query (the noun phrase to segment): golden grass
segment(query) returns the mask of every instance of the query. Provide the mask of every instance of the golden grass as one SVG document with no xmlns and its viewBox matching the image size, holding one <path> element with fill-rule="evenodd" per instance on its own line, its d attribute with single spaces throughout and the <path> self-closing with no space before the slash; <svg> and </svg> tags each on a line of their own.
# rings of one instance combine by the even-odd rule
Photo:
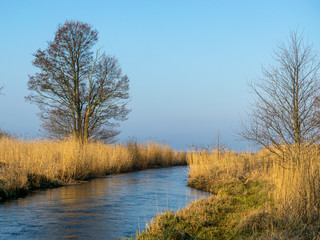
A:
<svg viewBox="0 0 320 240">
<path fill-rule="evenodd" d="M 238 180 L 248 183 L 251 181 L 259 181 L 266 182 L 271 186 L 269 194 L 274 200 L 276 204 L 277 214 L 301 220 L 306 223 L 310 223 L 318 220 L 320 216 L 320 150 L 316 145 L 306 151 L 302 152 L 300 158 L 300 162 L 287 162 L 284 164 L 278 164 L 282 161 L 274 155 L 265 150 L 263 150 L 256 154 L 246 153 L 235 153 L 232 151 L 226 151 L 221 154 L 215 149 L 210 152 L 205 150 L 189 153 L 187 159 L 191 169 L 189 180 L 190 186 L 204 185 L 203 189 L 212 190 L 220 183 L 226 184 L 226 183 Z"/>
<path fill-rule="evenodd" d="M 270 180 L 274 185 L 273 196 L 277 203 L 277 207 L 278 211 L 283 217 L 287 217 L 291 219 L 298 219 L 307 224 L 311 224 L 319 221 L 320 213 L 320 152 L 318 147 L 313 147 L 306 152 L 301 154 L 300 161 L 295 163 L 287 164 L 284 166 L 280 166 L 275 163 Z"/>
<path fill-rule="evenodd" d="M 217 184 L 231 182 L 236 180 L 247 181 L 247 182 L 259 179 L 266 179 L 271 169 L 273 162 L 262 152 L 258 154 L 244 153 L 239 153 L 229 150 L 221 152 L 216 149 L 210 151 L 203 149 L 204 150 L 193 152 L 189 152 L 187 156 L 187 161 L 190 168 L 189 181 L 189 185 L 196 188 L 211 191 Z"/>
<path fill-rule="evenodd" d="M 71 183 L 98 175 L 125 172 L 154 167 L 165 167 L 186 164 L 186 154 L 183 152 L 175 152 L 168 146 L 149 142 L 145 145 L 134 142 L 129 143 L 126 145 L 108 145 L 101 143 L 90 143 L 86 145 L 82 145 L 78 142 L 73 140 L 57 141 L 25 141 L 17 139 L 1 138 L 0 141 L 0 197 L 5 198 L 12 193 L 17 194 L 18 192 L 35 188 L 52 186 Z"/>
<path fill-rule="evenodd" d="M 187 208 L 180 210 L 176 213 L 169 212 L 158 216 L 151 222 L 151 226 L 144 232 L 138 235 L 138 239 L 173 239 L 177 234 L 181 236 L 190 236 L 190 239 L 314 239 L 320 239 L 320 150 L 318 146 L 314 146 L 301 153 L 299 162 L 294 162 L 289 159 L 280 159 L 266 150 L 261 151 L 255 154 L 247 153 L 236 153 L 232 151 L 205 150 L 188 152 L 187 159 L 190 170 L 188 186 L 212 192 L 214 197 L 192 203 Z"/>
</svg>

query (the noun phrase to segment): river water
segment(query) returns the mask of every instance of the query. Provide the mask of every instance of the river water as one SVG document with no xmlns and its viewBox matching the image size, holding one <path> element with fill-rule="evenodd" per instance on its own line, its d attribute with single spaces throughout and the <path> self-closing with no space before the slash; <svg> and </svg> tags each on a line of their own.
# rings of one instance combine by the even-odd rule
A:
<svg viewBox="0 0 320 240">
<path fill-rule="evenodd" d="M 145 226 L 156 214 L 169 210 L 177 210 L 184 207 L 190 202 L 210 194 L 187 187 L 188 167 L 180 167 L 146 170 L 137 172 L 114 175 L 91 180 L 87 183 L 80 185 L 37 191 L 26 197 L 0 204 L 0 239 L 106 239 L 110 239 L 133 236 L 139 230 L 143 230 Z"/>
</svg>

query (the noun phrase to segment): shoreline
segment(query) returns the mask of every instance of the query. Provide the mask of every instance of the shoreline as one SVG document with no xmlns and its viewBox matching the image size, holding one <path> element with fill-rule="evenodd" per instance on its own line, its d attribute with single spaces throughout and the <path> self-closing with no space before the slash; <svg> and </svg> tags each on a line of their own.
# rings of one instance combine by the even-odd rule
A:
<svg viewBox="0 0 320 240">
<path fill-rule="evenodd" d="M 13 199 L 25 196 L 34 190 L 52 188 L 63 186 L 78 184 L 100 176 L 106 176 L 119 173 L 126 173 L 156 168 L 187 165 L 186 153 L 182 151 L 178 152 L 171 149 L 168 145 L 149 142 L 145 144 L 134 142 L 130 142 L 125 145 L 116 144 L 114 145 L 109 145 L 102 143 L 89 143 L 83 146 L 74 140 L 52 141 L 45 140 L 41 141 L 25 141 L 20 139 L 0 138 L 0 157 L 1 161 L 0 172 L 0 202 L 4 202 Z"/>
<path fill-rule="evenodd" d="M 0 188 L 0 204 L 13 200 L 26 197 L 30 194 L 37 190 L 43 190 L 57 188 L 67 186 L 73 186 L 78 185 L 85 184 L 91 180 L 101 178 L 105 178 L 109 176 L 121 174 L 132 173 L 147 170 L 166 168 L 176 167 L 181 166 L 187 166 L 186 162 L 185 164 L 181 164 L 166 166 L 162 166 L 158 165 L 150 166 L 146 168 L 139 168 L 127 171 L 122 172 L 108 173 L 105 175 L 92 175 L 85 178 L 81 180 L 74 180 L 74 182 L 69 183 L 61 182 L 55 181 L 57 182 L 48 181 L 37 187 L 31 187 L 28 189 L 21 188 L 10 192 Z"/>
<path fill-rule="evenodd" d="M 246 153 L 236 153 L 232 151 L 225 151 L 221 154 L 218 150 L 195 152 L 188 154 L 188 165 L 192 167 L 187 185 L 196 189 L 205 190 L 214 195 L 206 199 L 193 202 L 188 206 L 175 212 L 168 211 L 162 214 L 156 215 L 147 226 L 146 230 L 136 234 L 137 240 L 152 239 L 156 240 L 175 239 L 279 239 L 320 239 L 320 228 L 318 187 L 320 182 L 318 173 L 319 165 L 318 157 L 319 149 L 315 148 L 303 157 L 305 161 L 300 165 L 292 163 L 292 168 L 284 168 L 279 165 L 277 159 L 266 150 L 262 150 L 256 154 Z"/>
<path fill-rule="evenodd" d="M 261 222 L 256 218 L 256 224 L 246 222 L 246 216 L 250 216 L 251 211 L 256 211 L 258 216 L 267 216 L 267 213 L 263 213 L 260 208 L 269 200 L 264 197 L 267 186 L 257 180 L 245 185 L 246 180 L 240 181 L 241 180 L 222 184 L 214 190 L 208 191 L 213 195 L 205 199 L 197 200 L 191 203 L 186 207 L 175 212 L 171 211 L 156 215 L 151 221 L 146 230 L 137 234 L 136 239 L 140 240 L 149 239 L 155 239 L 159 240 L 170 239 L 181 239 L 185 240 L 194 239 L 245 239 L 249 238 L 254 239 L 259 236 Z M 187 186 L 200 190 L 208 189 L 209 185 L 203 188 L 196 187 L 188 182 Z M 238 191 L 244 191 L 241 193 Z"/>
</svg>

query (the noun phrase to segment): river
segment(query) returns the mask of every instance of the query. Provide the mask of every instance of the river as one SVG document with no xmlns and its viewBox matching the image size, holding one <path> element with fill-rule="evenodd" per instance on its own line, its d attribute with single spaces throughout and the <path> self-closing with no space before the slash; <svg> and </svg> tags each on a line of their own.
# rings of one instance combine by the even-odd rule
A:
<svg viewBox="0 0 320 240">
<path fill-rule="evenodd" d="M 24 198 L 21 198 L 0 204 L 0 239 L 110 239 L 133 236 L 139 230 L 145 229 L 145 225 L 158 213 L 168 210 L 177 210 L 184 207 L 190 202 L 202 197 L 206 197 L 210 194 L 186 187 L 188 168 L 185 166 L 168 168 L 146 170 L 137 172 L 114 175 L 91 180 L 84 184 L 36 191 Z"/>
</svg>

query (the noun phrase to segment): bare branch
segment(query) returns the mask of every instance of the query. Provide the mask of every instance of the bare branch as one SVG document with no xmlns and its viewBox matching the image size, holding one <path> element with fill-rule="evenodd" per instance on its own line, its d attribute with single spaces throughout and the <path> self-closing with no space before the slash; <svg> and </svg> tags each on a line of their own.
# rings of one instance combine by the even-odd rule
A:
<svg viewBox="0 0 320 240">
<path fill-rule="evenodd" d="M 123 75 L 117 60 L 113 57 L 109 57 L 97 50 L 95 56 L 92 49 L 98 40 L 98 32 L 89 25 L 81 22 L 67 21 L 64 25 L 59 25 L 53 41 L 49 41 L 47 49 L 43 50 L 38 50 L 34 55 L 33 65 L 39 69 L 39 72 L 29 77 L 28 87 L 31 92 L 26 98 L 29 101 L 37 104 L 41 111 L 41 118 L 43 122 L 43 126 L 52 137 L 64 137 L 73 136 L 84 141 L 91 139 L 101 139 L 107 141 L 114 141 L 114 138 L 119 132 L 113 129 L 118 124 L 113 121 L 121 121 L 125 120 L 129 110 L 125 107 L 129 98 L 129 80 L 127 76 Z"/>
<path fill-rule="evenodd" d="M 290 155 L 292 159 L 299 160 L 302 145 L 304 146 L 311 145 L 319 141 L 320 121 L 316 121 L 318 111 L 319 81 L 319 71 L 320 65 L 317 53 L 313 50 L 312 46 L 305 42 L 302 35 L 296 31 L 290 32 L 289 43 L 282 42 L 277 45 L 277 49 L 274 54 L 275 66 L 271 66 L 267 69 L 263 68 L 261 77 L 251 87 L 256 97 L 256 101 L 252 106 L 251 113 L 249 116 L 248 123 L 243 124 L 243 132 L 240 134 L 246 139 L 257 143 L 268 149 L 282 159 L 284 155 Z"/>
</svg>

